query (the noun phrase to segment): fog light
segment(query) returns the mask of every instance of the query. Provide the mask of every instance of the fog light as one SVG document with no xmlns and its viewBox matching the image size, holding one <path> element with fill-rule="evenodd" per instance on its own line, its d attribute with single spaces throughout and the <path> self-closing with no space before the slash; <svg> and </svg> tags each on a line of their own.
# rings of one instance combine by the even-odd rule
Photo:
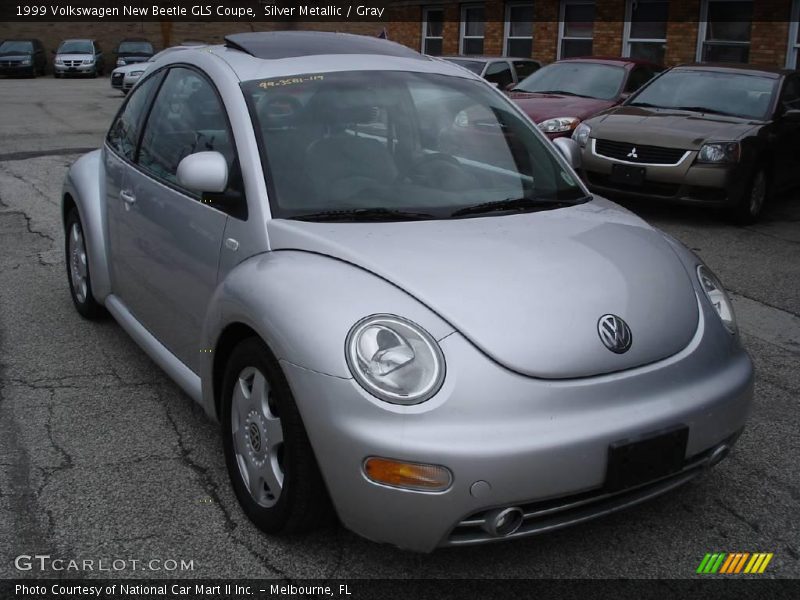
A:
<svg viewBox="0 0 800 600">
<path fill-rule="evenodd" d="M 421 491 L 443 491 L 450 487 L 452 480 L 452 475 L 448 469 L 442 466 L 416 463 L 403 462 L 390 459 L 375 457 L 370 457 L 364 461 L 363 470 L 368 479 L 376 483 L 406 489 Z"/>
</svg>

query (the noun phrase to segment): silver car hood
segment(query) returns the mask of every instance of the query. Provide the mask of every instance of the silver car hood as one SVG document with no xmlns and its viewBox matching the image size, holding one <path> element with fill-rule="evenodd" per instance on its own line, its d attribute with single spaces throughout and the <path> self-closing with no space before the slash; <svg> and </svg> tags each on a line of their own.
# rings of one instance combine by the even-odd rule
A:
<svg viewBox="0 0 800 600">
<path fill-rule="evenodd" d="M 666 358 L 687 347 L 698 326 L 698 305 L 690 275 L 662 235 L 636 216 L 607 201 L 599 198 L 584 205 L 545 212 L 453 220 L 388 223 L 319 223 L 272 219 L 267 226 L 273 250 L 296 249 L 327 255 L 360 266 L 397 285 L 434 310 L 493 360 L 520 374 L 551 379 L 582 377 L 624 370 Z M 598 319 L 609 312 L 622 317 L 630 326 L 633 342 L 629 351 L 617 355 L 606 348 L 598 335 Z M 374 311 L 382 311 L 378 301 Z"/>
</svg>

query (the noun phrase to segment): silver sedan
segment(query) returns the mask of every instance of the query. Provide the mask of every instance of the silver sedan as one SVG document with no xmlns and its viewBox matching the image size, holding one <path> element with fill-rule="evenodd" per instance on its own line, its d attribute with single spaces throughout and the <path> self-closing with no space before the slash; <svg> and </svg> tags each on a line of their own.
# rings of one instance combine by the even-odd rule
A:
<svg viewBox="0 0 800 600">
<path fill-rule="evenodd" d="M 419 551 L 521 537 L 573 524 L 641 502 L 685 483 L 726 456 L 745 424 L 753 393 L 752 361 L 741 347 L 731 303 L 718 279 L 696 255 L 626 210 L 587 191 L 573 170 L 571 139 L 550 143 L 524 113 L 477 75 L 384 40 L 328 33 L 277 32 L 230 35 L 224 45 L 168 54 L 153 63 L 122 105 L 102 148 L 79 159 L 68 172 L 62 197 L 67 273 L 74 306 L 87 319 L 110 313 L 150 356 L 220 425 L 231 483 L 245 513 L 266 533 L 308 531 L 336 515 L 347 527 L 369 539 Z"/>
</svg>

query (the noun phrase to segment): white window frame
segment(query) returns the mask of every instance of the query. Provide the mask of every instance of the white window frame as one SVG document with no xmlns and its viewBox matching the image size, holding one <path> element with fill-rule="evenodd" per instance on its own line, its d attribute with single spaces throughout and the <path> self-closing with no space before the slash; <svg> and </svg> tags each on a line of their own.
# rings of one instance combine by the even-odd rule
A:
<svg viewBox="0 0 800 600">
<path fill-rule="evenodd" d="M 789 36 L 786 57 L 785 68 L 800 68 L 800 40 L 798 40 L 798 31 L 800 28 L 799 20 L 800 22 L 800 0 L 794 0 L 792 5 L 789 25 Z"/>
<path fill-rule="evenodd" d="M 437 39 L 442 40 L 442 51 L 443 49 L 444 31 L 441 37 L 435 37 L 427 36 L 428 17 L 428 13 L 432 11 L 441 11 L 444 18 L 444 6 L 440 5 L 429 5 L 422 8 L 422 22 L 421 45 L 420 51 L 425 55 L 426 40 L 431 39 L 435 40 Z"/>
<path fill-rule="evenodd" d="M 567 4 L 594 4 L 596 9 L 596 0 L 560 0 L 559 19 L 559 24 L 557 46 L 557 60 L 561 60 L 562 46 L 563 40 L 584 40 L 589 39 L 594 40 L 594 26 L 593 28 L 592 38 L 576 37 L 567 37 L 564 35 L 565 29 L 565 10 Z M 595 22 L 596 20 L 596 13 L 595 15 Z"/>
<path fill-rule="evenodd" d="M 658 38 L 630 38 L 632 21 L 633 3 L 638 0 L 626 0 L 625 15 L 625 20 L 623 34 L 622 57 L 630 57 L 631 53 L 631 43 L 659 43 L 666 44 L 667 40 L 666 37 L 662 39 Z"/>
<path fill-rule="evenodd" d="M 530 39 L 532 44 L 534 39 L 533 22 L 532 23 L 531 36 L 510 36 L 511 29 L 510 25 L 511 21 L 511 8 L 530 6 L 529 7 L 534 8 L 534 2 L 529 0 L 527 1 L 514 1 L 506 2 L 502 56 L 510 56 L 508 53 L 508 44 L 509 40 L 523 39 L 526 40 Z"/>
<path fill-rule="evenodd" d="M 486 8 L 484 3 L 470 3 L 468 4 L 462 4 L 460 7 L 460 18 L 459 45 L 459 54 L 464 56 L 464 39 L 479 39 L 483 40 L 484 46 L 484 52 L 485 50 L 485 43 L 486 37 L 485 26 L 486 22 L 485 17 L 485 12 Z M 474 36 L 465 37 L 466 27 L 466 13 L 468 9 L 482 8 L 484 11 L 484 35 L 480 37 Z"/>
<path fill-rule="evenodd" d="M 706 39 L 708 27 L 708 14 L 709 2 L 712 2 L 716 0 L 701 0 L 700 13 L 700 17 L 696 50 L 696 62 L 703 62 L 703 49 Z M 754 2 L 754 7 L 757 0 L 726 0 L 733 2 L 746 2 L 750 1 Z M 730 42 L 730 45 L 744 46 L 746 44 L 742 42 Z M 747 42 L 747 47 L 750 48 L 752 42 Z M 751 27 L 753 22 L 751 21 Z"/>
</svg>

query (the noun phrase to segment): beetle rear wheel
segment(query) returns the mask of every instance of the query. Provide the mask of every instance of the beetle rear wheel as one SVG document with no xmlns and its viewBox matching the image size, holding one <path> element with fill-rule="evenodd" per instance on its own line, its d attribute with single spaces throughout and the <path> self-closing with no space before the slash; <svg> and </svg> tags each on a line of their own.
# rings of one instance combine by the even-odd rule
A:
<svg viewBox="0 0 800 600">
<path fill-rule="evenodd" d="M 96 319 L 104 315 L 104 309 L 93 297 L 91 289 L 91 279 L 88 256 L 83 229 L 77 210 L 73 208 L 68 214 L 65 226 L 65 252 L 68 281 L 73 302 L 76 309 L 82 316 L 88 319 Z"/>
<path fill-rule="evenodd" d="M 243 341 L 233 350 L 227 365 L 222 388 L 221 420 L 226 463 L 233 488 L 246 515 L 262 530 L 269 533 L 292 533 L 313 529 L 329 520 L 332 513 L 328 495 L 298 409 L 279 365 L 265 345 L 255 337 Z"/>
</svg>

